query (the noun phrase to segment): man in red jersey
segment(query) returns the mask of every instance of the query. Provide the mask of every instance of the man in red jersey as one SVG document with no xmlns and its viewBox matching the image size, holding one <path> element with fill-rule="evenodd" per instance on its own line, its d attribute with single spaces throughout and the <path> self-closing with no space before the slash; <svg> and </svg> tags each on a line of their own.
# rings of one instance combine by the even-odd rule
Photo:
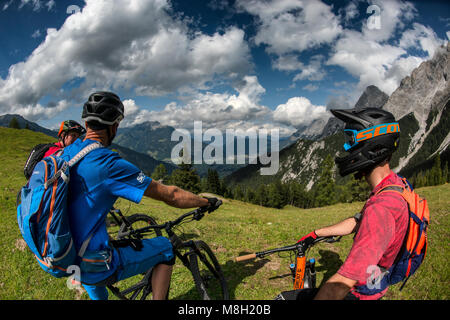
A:
<svg viewBox="0 0 450 320">
<path fill-rule="evenodd" d="M 364 178 L 373 190 L 361 212 L 336 224 L 314 230 L 299 240 L 309 245 L 313 243 L 317 237 L 343 236 L 355 233 L 353 245 L 345 261 L 338 271 L 318 289 L 307 289 L 291 294 L 282 293 L 277 299 L 282 299 L 283 295 L 300 299 L 322 299 L 373 300 L 379 299 L 386 293 L 387 288 L 371 295 L 363 294 L 365 288 L 375 286 L 374 277 L 382 277 L 384 271 L 390 268 L 400 250 L 407 232 L 409 215 L 407 203 L 400 194 L 393 192 L 378 193 L 388 185 L 403 185 L 401 178 L 392 171 L 389 165 L 392 153 L 398 148 L 399 134 L 399 126 L 392 114 L 381 109 L 369 108 L 361 111 L 351 110 L 331 110 L 332 114 L 345 122 L 344 132 L 347 140 L 344 146 L 345 151 L 349 152 L 348 156 L 335 158 L 340 175 L 344 176 L 355 172 L 358 179 Z"/>
<path fill-rule="evenodd" d="M 56 153 L 58 151 L 67 146 L 71 144 L 82 135 L 87 131 L 80 124 L 73 120 L 66 120 L 61 123 L 60 128 L 58 134 L 58 141 L 46 151 L 43 157 L 46 157 Z"/>
<path fill-rule="evenodd" d="M 58 142 L 51 144 L 46 143 L 37 145 L 32 149 L 24 167 L 24 174 L 27 180 L 31 177 L 33 171 L 36 164 L 44 158 L 48 156 L 54 155 L 58 155 L 62 152 L 63 148 L 73 143 L 77 139 L 81 136 L 87 132 L 80 124 L 73 120 L 66 120 L 61 123 L 60 128 L 58 134 Z"/>
</svg>

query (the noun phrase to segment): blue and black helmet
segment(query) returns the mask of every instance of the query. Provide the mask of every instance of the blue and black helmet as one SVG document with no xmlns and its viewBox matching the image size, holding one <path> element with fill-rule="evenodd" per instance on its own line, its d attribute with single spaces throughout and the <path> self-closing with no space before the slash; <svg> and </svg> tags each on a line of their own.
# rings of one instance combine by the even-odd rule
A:
<svg viewBox="0 0 450 320">
<path fill-rule="evenodd" d="M 344 132 L 346 141 L 344 145 L 344 150 L 350 154 L 343 157 L 336 157 L 335 160 L 341 176 L 345 176 L 351 173 L 358 172 L 368 172 L 376 166 L 390 157 L 397 149 L 399 144 L 400 130 L 398 123 L 390 112 L 381 109 L 373 108 L 368 108 L 363 110 L 347 109 L 334 109 L 330 110 L 334 116 L 345 122 Z"/>
</svg>

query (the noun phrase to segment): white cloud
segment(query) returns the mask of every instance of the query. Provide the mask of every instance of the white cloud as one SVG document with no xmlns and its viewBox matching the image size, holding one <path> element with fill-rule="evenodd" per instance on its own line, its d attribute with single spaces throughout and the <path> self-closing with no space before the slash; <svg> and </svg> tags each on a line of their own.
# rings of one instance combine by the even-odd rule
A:
<svg viewBox="0 0 450 320">
<path fill-rule="evenodd" d="M 314 49 L 333 42 L 342 31 L 339 19 L 332 11 L 332 7 L 319 0 L 270 0 L 266 1 L 252 0 L 237 0 L 236 7 L 240 10 L 247 12 L 256 17 L 256 28 L 257 32 L 253 39 L 256 45 L 264 45 L 266 51 L 273 56 L 272 68 L 282 71 L 292 71 L 301 70 L 301 72 L 294 76 L 293 81 L 305 80 L 316 81 L 322 80 L 327 72 L 321 67 L 323 58 L 312 57 L 308 65 L 299 60 L 299 54 L 310 49 Z"/>
<path fill-rule="evenodd" d="M 379 8 L 380 28 L 371 28 L 369 25 L 370 19 L 363 20 L 363 24 L 362 31 L 364 38 L 370 41 L 376 41 L 378 42 L 390 40 L 395 34 L 395 30 L 402 29 L 405 27 L 405 22 L 409 23 L 414 17 L 417 11 L 412 3 L 404 1 L 394 0 L 371 0 L 368 4 L 375 5 Z M 376 12 L 372 12 L 370 16 L 376 15 Z"/>
<path fill-rule="evenodd" d="M 45 39 L 26 60 L 11 66 L 7 78 L 0 82 L 0 112 L 10 111 L 11 106 L 19 107 L 37 105 L 41 98 L 48 95 L 61 99 L 71 94 L 60 89 L 72 79 L 82 79 L 80 87 L 72 89 L 78 94 L 88 94 L 88 90 L 125 88 L 132 90 L 141 95 L 162 95 L 190 88 L 205 88 L 218 78 L 232 80 L 241 78 L 251 67 L 249 49 L 242 30 L 232 27 L 223 32 L 210 35 L 199 33 L 191 33 L 185 22 L 175 19 L 167 12 L 171 10 L 168 0 L 139 1 L 129 0 L 106 1 L 102 0 L 87 0 L 86 5 L 81 12 L 70 15 L 60 29 L 48 29 Z"/>
<path fill-rule="evenodd" d="M 305 85 L 303 88 L 303 89 L 311 92 L 316 91 L 320 88 L 318 87 L 320 86 L 314 85 L 310 83 L 310 84 Z"/>
<path fill-rule="evenodd" d="M 414 68 L 418 67 L 420 63 L 432 57 L 437 48 L 444 43 L 436 35 L 433 30 L 418 23 L 414 23 L 412 29 L 405 29 L 406 22 L 410 22 L 416 14 L 416 10 L 411 3 L 392 0 L 387 1 L 370 1 L 380 7 L 381 29 L 370 29 L 366 19 L 360 31 L 345 29 L 334 45 L 329 59 L 325 64 L 330 65 L 337 65 L 342 67 L 352 75 L 359 79 L 358 88 L 360 93 L 369 85 L 375 85 L 388 94 L 390 94 L 396 89 L 403 78 L 411 73 Z M 411 48 L 425 52 L 425 55 L 415 56 L 408 53 Z"/>
<path fill-rule="evenodd" d="M 443 45 L 445 41 L 439 39 L 435 32 L 430 28 L 418 23 L 413 23 L 413 29 L 409 29 L 404 32 L 399 42 L 399 46 L 404 49 L 415 48 L 419 48 L 423 51 L 427 53 L 429 58 L 433 57 L 435 52 L 439 46 Z"/>
<path fill-rule="evenodd" d="M 18 9 L 20 10 L 25 7 L 30 7 L 34 11 L 39 11 L 45 6 L 49 12 L 51 10 L 55 7 L 56 3 L 55 0 L 47 0 L 49 1 L 41 0 L 19 0 L 21 1 L 14 0 L 10 0 L 6 2 L 5 2 L 2 8 L 3 11 L 7 10 L 11 5 L 14 2 L 19 2 L 18 5 Z"/>
<path fill-rule="evenodd" d="M 56 116 L 62 112 L 68 109 L 70 105 L 66 100 L 62 100 L 57 103 L 51 103 L 46 106 L 42 106 L 41 104 L 33 105 L 28 105 L 19 107 L 13 112 L 19 114 L 31 121 L 35 121 L 41 119 L 50 119 Z"/>
<path fill-rule="evenodd" d="M 323 79 L 325 77 L 326 73 L 324 69 L 322 67 L 322 63 L 324 59 L 324 55 L 316 55 L 311 58 L 309 63 L 308 65 L 301 68 L 301 72 L 294 77 L 293 81 L 305 80 L 314 81 L 319 81 Z"/>
<path fill-rule="evenodd" d="M 38 29 L 36 30 L 35 30 L 31 36 L 31 37 L 36 39 L 37 38 L 41 37 L 41 33 L 39 29 Z"/>
<path fill-rule="evenodd" d="M 346 30 L 343 37 L 338 40 L 335 46 L 331 57 L 327 62 L 328 65 L 337 65 L 342 67 L 355 77 L 359 78 L 359 89 L 363 90 L 369 85 L 376 85 L 383 91 L 389 94 L 396 89 L 397 83 L 391 79 L 386 77 L 387 72 L 394 64 L 399 57 L 407 52 L 401 48 L 386 44 L 382 45 L 375 41 L 370 40 L 364 37 L 362 33 L 356 31 Z"/>
<path fill-rule="evenodd" d="M 341 14 L 343 15 L 343 19 L 345 22 L 349 22 L 351 20 L 355 18 L 359 15 L 359 13 L 357 5 L 357 1 L 350 1 L 344 9 L 341 9 Z"/>
<path fill-rule="evenodd" d="M 258 129 L 280 129 L 280 136 L 287 136 L 296 131 L 296 127 L 304 127 L 309 125 L 317 119 L 327 119 L 329 115 L 325 107 L 313 105 L 306 97 L 296 97 L 289 99 L 287 103 L 279 105 L 274 111 L 260 104 L 260 100 L 265 91 L 255 76 L 245 76 L 239 86 L 235 88 L 238 94 L 220 93 L 198 93 L 189 99 L 183 104 L 172 102 L 168 104 L 160 111 L 153 111 L 137 106 L 134 100 L 130 99 L 124 101 L 125 109 L 125 118 L 121 126 L 129 126 L 148 121 L 157 121 L 163 125 L 192 130 L 194 121 L 202 121 L 203 129 L 216 128 L 225 132 L 226 129 L 239 129 L 244 131 Z"/>
<path fill-rule="evenodd" d="M 215 93 L 210 92 L 202 93 L 198 93 L 191 97 L 187 98 L 184 105 L 180 105 L 174 102 L 167 104 L 162 111 L 150 111 L 145 109 L 137 110 L 139 108 L 131 101 L 127 101 L 125 105 L 125 111 L 130 110 L 124 121 L 125 126 L 132 125 L 147 121 L 157 121 L 163 124 L 176 127 L 189 128 L 193 127 L 193 119 L 204 122 L 204 127 L 218 127 L 226 125 L 230 122 L 235 121 L 247 121 L 254 122 L 260 120 L 271 111 L 267 108 L 259 104 L 260 96 L 265 93 L 265 90 L 260 84 L 255 76 L 245 76 L 242 81 L 235 89 L 239 94 Z"/>
<path fill-rule="evenodd" d="M 269 1 L 249 0 L 239 0 L 236 4 L 238 8 L 258 17 L 257 33 L 254 39 L 255 44 L 259 45 L 263 44 L 267 46 L 266 51 L 279 56 L 297 51 L 302 51 L 320 46 L 321 45 L 332 42 L 339 34 L 342 30 L 337 17 L 331 12 L 331 7 L 318 0 L 303 1 L 297 0 L 273 0 Z"/>
<path fill-rule="evenodd" d="M 295 97 L 290 99 L 284 104 L 280 104 L 273 113 L 273 119 L 278 122 L 283 123 L 295 127 L 299 127 L 306 126 L 310 125 L 313 121 L 320 119 L 326 119 L 330 116 L 327 111 L 325 106 L 316 106 L 312 104 L 310 100 L 304 97 Z"/>
</svg>

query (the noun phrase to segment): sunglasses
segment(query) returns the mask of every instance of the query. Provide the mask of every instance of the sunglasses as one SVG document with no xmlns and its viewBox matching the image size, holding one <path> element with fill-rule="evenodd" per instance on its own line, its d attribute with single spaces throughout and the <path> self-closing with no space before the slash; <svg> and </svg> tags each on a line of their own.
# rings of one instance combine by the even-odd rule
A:
<svg viewBox="0 0 450 320">
<path fill-rule="evenodd" d="M 353 129 L 344 129 L 345 137 L 346 141 L 344 145 L 345 152 L 356 146 L 359 142 L 363 141 L 379 136 L 387 134 L 396 133 L 400 133 L 399 123 L 388 123 L 386 124 L 382 124 L 370 127 L 366 129 L 358 131 Z"/>
</svg>

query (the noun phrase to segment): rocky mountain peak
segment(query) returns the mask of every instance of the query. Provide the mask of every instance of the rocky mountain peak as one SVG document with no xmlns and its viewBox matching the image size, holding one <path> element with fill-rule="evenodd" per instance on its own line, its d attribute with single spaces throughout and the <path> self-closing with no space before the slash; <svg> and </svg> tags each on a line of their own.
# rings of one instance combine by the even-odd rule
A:
<svg viewBox="0 0 450 320">
<path fill-rule="evenodd" d="M 374 85 L 369 85 L 364 91 L 356 103 L 354 107 L 357 111 L 369 108 L 382 108 L 388 100 L 389 96 Z M 331 135 L 336 133 L 344 128 L 344 122 L 332 116 L 328 121 L 323 130 L 320 138 L 324 138 Z"/>
</svg>

